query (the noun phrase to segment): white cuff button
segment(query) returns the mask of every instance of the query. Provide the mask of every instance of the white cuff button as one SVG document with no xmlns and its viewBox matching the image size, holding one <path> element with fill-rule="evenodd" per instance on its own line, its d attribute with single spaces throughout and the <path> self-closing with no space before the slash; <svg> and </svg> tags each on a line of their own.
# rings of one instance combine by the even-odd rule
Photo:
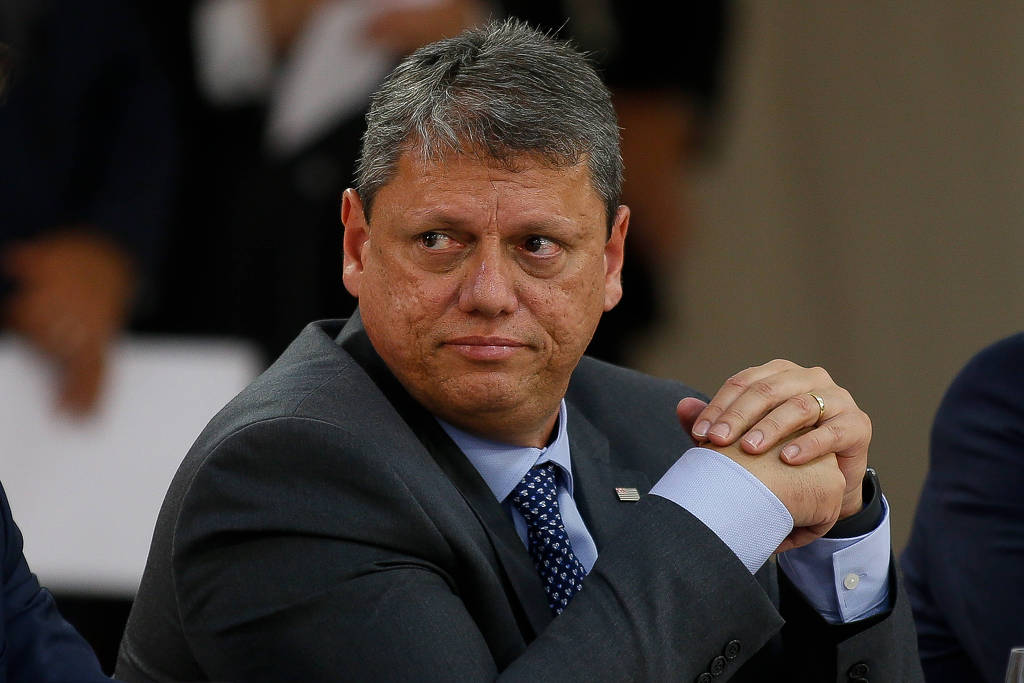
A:
<svg viewBox="0 0 1024 683">
<path fill-rule="evenodd" d="M 857 588 L 860 582 L 860 576 L 854 573 L 848 573 L 843 579 L 843 584 L 846 589 L 851 591 Z"/>
</svg>

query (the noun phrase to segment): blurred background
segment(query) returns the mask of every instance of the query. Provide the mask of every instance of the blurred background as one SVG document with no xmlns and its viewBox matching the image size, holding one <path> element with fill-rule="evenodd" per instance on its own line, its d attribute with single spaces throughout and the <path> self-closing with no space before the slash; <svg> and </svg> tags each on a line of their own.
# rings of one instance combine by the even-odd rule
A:
<svg viewBox="0 0 1024 683">
<path fill-rule="evenodd" d="M 0 33 L 12 63 L 0 109 L 0 280 L 5 337 L 0 342 L 0 474 L 26 537 L 26 556 L 66 612 L 110 663 L 145 557 L 149 533 L 173 467 L 220 404 L 277 355 L 309 319 L 346 316 L 354 304 L 340 285 L 340 193 L 351 181 L 368 96 L 401 54 L 490 17 L 515 14 L 572 39 L 594 55 L 613 91 L 623 130 L 627 201 L 633 208 L 623 306 L 603 322 L 593 353 L 712 392 L 737 370 L 778 357 L 827 368 L 873 418 L 872 464 L 879 470 L 891 507 L 895 550 L 905 545 L 926 466 L 930 423 L 945 387 L 975 350 L 1022 328 L 1024 177 L 1024 6 L 1002 0 L 979 7 L 950 0 L 899 3 L 709 2 L 673 12 L 646 2 L 418 0 L 213 0 L 155 3 L 126 0 L 0 0 Z"/>
</svg>

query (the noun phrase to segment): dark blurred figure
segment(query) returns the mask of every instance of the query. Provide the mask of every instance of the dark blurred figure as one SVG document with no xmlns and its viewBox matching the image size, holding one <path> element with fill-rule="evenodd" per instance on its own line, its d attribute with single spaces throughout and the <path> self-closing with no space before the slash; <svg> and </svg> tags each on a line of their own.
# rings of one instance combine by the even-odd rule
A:
<svg viewBox="0 0 1024 683">
<path fill-rule="evenodd" d="M 0 104 L 0 329 L 16 331 L 59 366 L 58 404 L 76 413 L 89 413 L 101 398 L 105 363 L 110 344 L 126 323 L 158 253 L 173 181 L 175 150 L 168 89 L 155 66 L 141 25 L 126 2 L 119 0 L 0 0 L 0 40 L 8 44 L 11 64 L 7 91 Z M 57 595 L 63 611 L 93 645 L 110 671 L 131 601 Z"/>
<path fill-rule="evenodd" d="M 1024 334 L 1017 334 L 984 350 L 971 360 L 952 384 L 940 406 L 932 430 L 930 468 L 918 506 L 911 538 L 902 560 L 908 592 L 914 612 L 923 667 L 929 683 L 1002 683 L 1011 647 L 1024 645 L 1024 482 Z"/>
<path fill-rule="evenodd" d="M 340 192 L 352 182 L 369 95 L 401 55 L 445 35 L 453 35 L 482 18 L 477 0 L 445 0 L 429 3 L 311 0 L 205 0 L 147 5 L 145 12 L 158 32 L 166 67 L 172 71 L 185 130 L 184 171 L 163 271 L 158 309 L 139 325 L 141 329 L 161 332 L 239 336 L 256 342 L 268 362 L 277 356 L 310 320 L 348 315 L 356 305 L 341 283 L 342 226 L 340 220 Z M 361 52 L 374 55 L 376 61 L 352 63 Z"/>
<path fill-rule="evenodd" d="M 60 364 L 59 404 L 83 413 L 95 406 L 101 388 L 107 347 L 128 318 L 139 284 L 154 257 L 170 194 L 174 151 L 167 90 L 155 74 L 143 34 L 126 7 L 117 0 L 0 0 L 0 39 L 9 45 L 13 64 L 8 92 L 0 108 L 0 289 L 4 327 L 15 330 Z"/>
<path fill-rule="evenodd" d="M 686 194 L 689 170 L 708 145 L 720 97 L 722 61 L 729 29 L 728 3 L 721 1 L 677 4 L 669 10 L 666 5 L 626 0 L 503 0 L 500 5 L 510 14 L 574 40 L 581 49 L 591 52 L 611 89 L 622 132 L 622 150 L 625 172 L 622 201 L 631 208 L 629 240 L 623 272 L 624 292 L 622 302 L 603 318 L 587 353 L 621 365 L 626 362 L 629 342 L 641 339 L 664 313 L 659 275 L 679 271 L 686 238 L 692 222 Z"/>
</svg>

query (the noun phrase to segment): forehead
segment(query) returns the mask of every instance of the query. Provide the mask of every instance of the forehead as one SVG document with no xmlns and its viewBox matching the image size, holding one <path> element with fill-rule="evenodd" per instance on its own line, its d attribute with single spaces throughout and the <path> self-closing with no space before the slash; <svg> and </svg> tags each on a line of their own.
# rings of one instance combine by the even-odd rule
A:
<svg viewBox="0 0 1024 683">
<path fill-rule="evenodd" d="M 374 200 L 374 213 L 417 215 L 451 212 L 461 213 L 485 211 L 492 214 L 526 214 L 587 222 L 604 220 L 604 205 L 593 185 L 585 161 L 570 166 L 556 167 L 541 158 L 526 154 L 514 158 L 507 162 L 461 154 L 450 154 L 441 158 L 426 160 L 409 151 L 400 156 L 392 179 L 379 189 Z"/>
</svg>

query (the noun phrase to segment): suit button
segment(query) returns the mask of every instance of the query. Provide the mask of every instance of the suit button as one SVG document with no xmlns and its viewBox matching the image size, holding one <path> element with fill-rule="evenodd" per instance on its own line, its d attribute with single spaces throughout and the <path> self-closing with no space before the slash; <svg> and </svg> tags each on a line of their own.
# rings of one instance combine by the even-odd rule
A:
<svg viewBox="0 0 1024 683">
<path fill-rule="evenodd" d="M 711 683 L 713 679 L 710 673 L 703 673 L 696 679 L 696 683 Z"/>
<path fill-rule="evenodd" d="M 716 677 L 721 675 L 724 671 L 726 667 L 726 659 L 722 656 L 717 656 L 710 662 L 709 670 L 712 675 Z"/>
<path fill-rule="evenodd" d="M 849 678 L 865 678 L 870 671 L 870 669 L 866 662 L 859 662 L 852 665 L 848 670 L 847 674 Z"/>
<path fill-rule="evenodd" d="M 730 661 L 735 660 L 741 651 L 741 643 L 737 640 L 731 640 L 726 646 L 723 652 L 726 659 Z"/>
</svg>

